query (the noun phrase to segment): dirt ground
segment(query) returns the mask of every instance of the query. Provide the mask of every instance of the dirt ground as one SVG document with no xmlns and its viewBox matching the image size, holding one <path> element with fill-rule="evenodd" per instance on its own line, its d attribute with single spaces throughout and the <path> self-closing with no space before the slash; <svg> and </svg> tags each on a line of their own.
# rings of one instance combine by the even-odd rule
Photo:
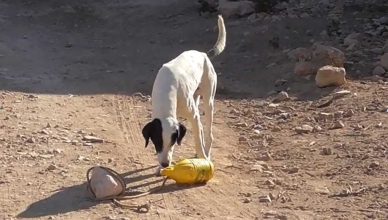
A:
<svg viewBox="0 0 388 220">
<path fill-rule="evenodd" d="M 150 118 L 150 93 L 156 72 L 162 64 L 187 49 L 208 50 L 217 38 L 216 15 L 200 16 L 195 1 L 171 0 L 167 1 L 147 0 L 51 1 L 1 0 L 0 8 L 0 219 L 262 219 L 388 219 L 388 100 L 388 84 L 382 79 L 353 77 L 350 70 L 348 83 L 340 88 L 317 89 L 311 79 L 299 79 L 291 73 L 293 66 L 284 55 L 282 50 L 311 44 L 310 39 L 299 36 L 294 30 L 308 29 L 312 36 L 318 36 L 325 23 L 320 19 L 312 19 L 300 26 L 297 19 L 270 23 L 251 24 L 244 19 L 225 19 L 228 35 L 227 48 L 221 56 L 214 61 L 216 71 L 220 72 L 215 117 L 215 141 L 213 155 L 216 171 L 215 177 L 206 186 L 180 187 L 169 181 L 161 192 L 126 202 L 139 205 L 150 204 L 150 212 L 142 213 L 135 210 L 118 208 L 110 203 L 97 203 L 90 200 L 85 188 L 86 170 L 95 165 L 104 165 L 126 175 L 131 189 L 144 191 L 159 186 L 161 179 L 153 176 L 156 158 L 153 146 L 145 149 L 141 129 Z M 286 79 L 291 99 L 274 105 L 269 93 L 278 79 Z M 182 146 L 176 148 L 174 159 L 194 156 L 192 136 L 190 130 Z M 281 39 L 281 49 L 274 49 L 266 42 L 275 35 L 288 36 Z M 86 143 L 81 137 L 90 134 L 104 139 L 103 143 Z M 347 90 L 351 93 L 328 102 L 339 90 Z M 308 125 L 315 129 L 299 134 L 295 128 Z M 334 130 L 340 120 L 343 124 Z"/>
</svg>

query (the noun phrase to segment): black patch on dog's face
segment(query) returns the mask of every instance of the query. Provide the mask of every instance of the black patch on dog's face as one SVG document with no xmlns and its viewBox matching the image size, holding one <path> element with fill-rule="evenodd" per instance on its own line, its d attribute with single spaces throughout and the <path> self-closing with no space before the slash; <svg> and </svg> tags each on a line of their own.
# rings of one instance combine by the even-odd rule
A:
<svg viewBox="0 0 388 220">
<path fill-rule="evenodd" d="M 147 147 L 149 143 L 149 138 L 152 141 L 155 147 L 156 152 L 158 153 L 162 152 L 163 148 L 163 144 L 162 131 L 163 133 L 162 125 L 161 121 L 158 119 L 154 119 L 154 120 L 145 125 L 142 131 L 143 136 L 146 142 L 145 145 L 145 147 Z"/>
</svg>

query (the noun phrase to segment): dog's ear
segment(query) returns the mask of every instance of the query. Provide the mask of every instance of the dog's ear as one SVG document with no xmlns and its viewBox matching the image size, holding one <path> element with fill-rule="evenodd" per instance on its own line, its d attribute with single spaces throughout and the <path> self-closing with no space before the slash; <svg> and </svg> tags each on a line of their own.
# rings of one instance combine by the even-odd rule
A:
<svg viewBox="0 0 388 220">
<path fill-rule="evenodd" d="M 147 147 L 149 143 L 149 140 L 151 136 L 151 134 L 153 130 L 153 125 L 154 123 L 152 122 L 150 122 L 146 124 L 142 130 L 142 133 L 145 140 L 145 147 Z"/>
<path fill-rule="evenodd" d="M 177 140 L 177 144 L 180 145 L 181 145 L 181 142 L 186 133 L 186 129 L 187 130 L 185 126 L 183 124 L 179 123 L 179 127 Z"/>
</svg>

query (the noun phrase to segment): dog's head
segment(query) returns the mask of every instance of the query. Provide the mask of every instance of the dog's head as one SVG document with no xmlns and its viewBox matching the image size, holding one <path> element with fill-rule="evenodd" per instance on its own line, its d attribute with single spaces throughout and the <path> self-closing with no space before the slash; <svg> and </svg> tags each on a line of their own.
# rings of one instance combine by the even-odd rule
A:
<svg viewBox="0 0 388 220">
<path fill-rule="evenodd" d="M 153 142 L 156 152 L 158 156 L 158 160 L 161 167 L 166 167 L 170 165 L 175 144 L 180 145 L 182 140 L 186 133 L 186 127 L 180 123 L 175 119 L 171 118 L 159 119 L 157 118 L 145 125 L 142 131 L 145 141 L 145 147 L 147 147 L 149 143 L 149 138 Z"/>
</svg>

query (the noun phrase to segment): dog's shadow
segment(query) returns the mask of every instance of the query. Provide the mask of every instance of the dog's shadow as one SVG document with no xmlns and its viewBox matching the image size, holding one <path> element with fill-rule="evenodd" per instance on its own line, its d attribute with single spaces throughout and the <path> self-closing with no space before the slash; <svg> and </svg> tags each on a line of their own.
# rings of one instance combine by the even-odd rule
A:
<svg viewBox="0 0 388 220">
<path fill-rule="evenodd" d="M 100 203 L 92 200 L 88 191 L 87 190 L 87 183 L 81 184 L 59 189 L 52 195 L 46 198 L 33 203 L 27 207 L 27 209 L 17 215 L 18 218 L 36 218 L 53 215 L 62 214 L 75 211 L 88 209 Z M 127 184 L 127 189 L 129 188 L 127 195 L 135 195 L 144 192 L 146 188 L 150 189 L 154 194 L 158 194 L 193 188 L 193 186 L 178 186 L 175 184 L 165 184 L 165 187 L 159 188 L 164 178 L 160 177 L 155 177 L 155 174 L 142 174 L 142 172 L 156 167 L 154 166 L 146 168 L 140 169 L 121 174 Z"/>
</svg>

